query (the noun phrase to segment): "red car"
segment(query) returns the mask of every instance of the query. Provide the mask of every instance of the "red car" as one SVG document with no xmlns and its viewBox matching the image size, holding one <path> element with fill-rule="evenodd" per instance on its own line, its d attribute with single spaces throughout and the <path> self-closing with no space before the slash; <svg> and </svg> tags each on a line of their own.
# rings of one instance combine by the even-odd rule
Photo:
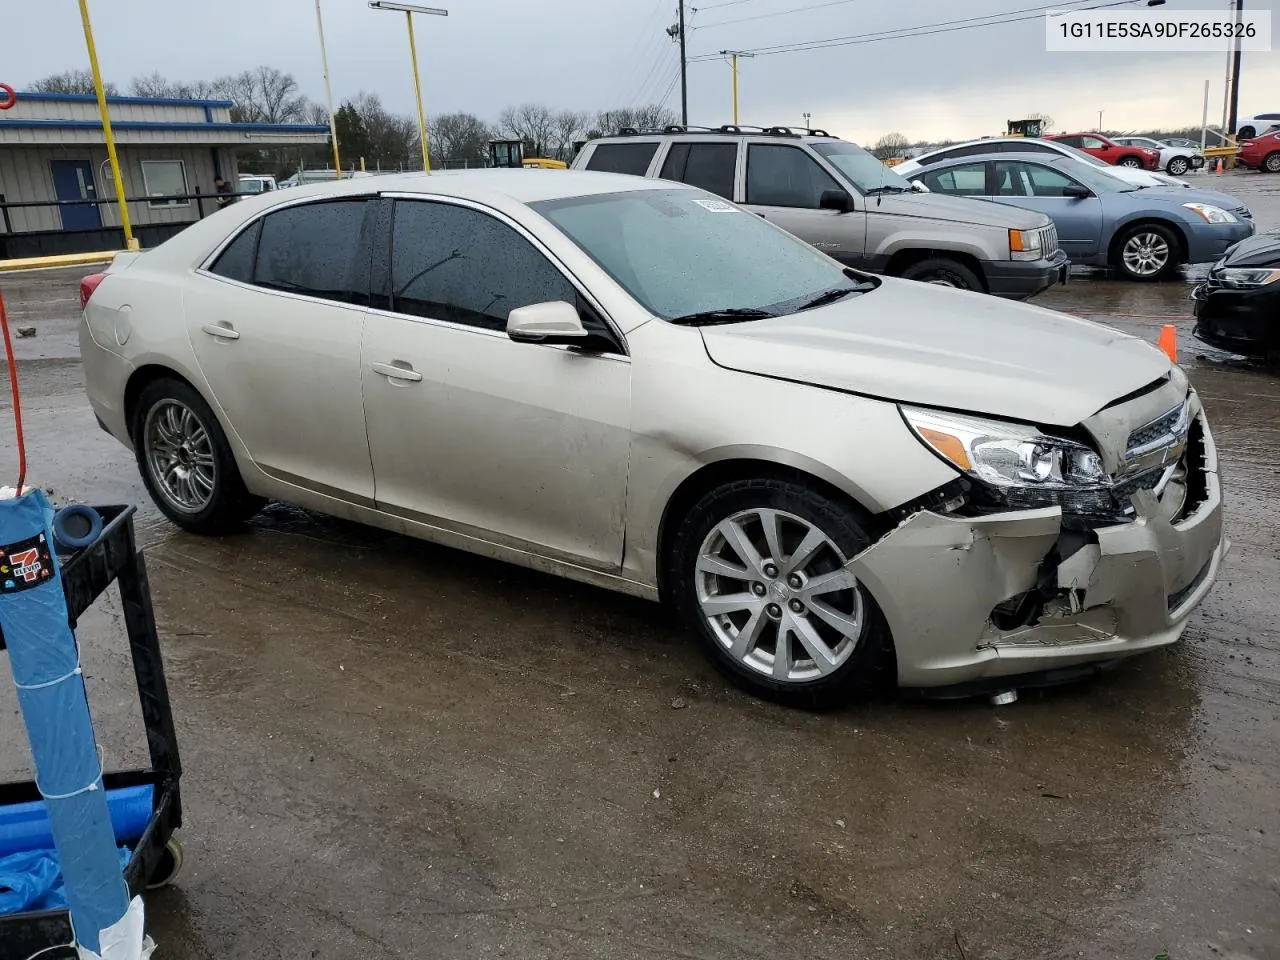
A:
<svg viewBox="0 0 1280 960">
<path fill-rule="evenodd" d="M 1242 166 L 1254 168 L 1264 172 L 1280 173 L 1280 132 L 1264 134 L 1242 143 L 1238 157 L 1238 163 Z"/>
<path fill-rule="evenodd" d="M 1160 153 L 1155 149 L 1119 144 L 1099 134 L 1093 133 L 1076 133 L 1078 134 L 1054 135 L 1046 138 L 1073 146 L 1109 164 L 1152 170 L 1158 170 L 1160 163 Z"/>
</svg>

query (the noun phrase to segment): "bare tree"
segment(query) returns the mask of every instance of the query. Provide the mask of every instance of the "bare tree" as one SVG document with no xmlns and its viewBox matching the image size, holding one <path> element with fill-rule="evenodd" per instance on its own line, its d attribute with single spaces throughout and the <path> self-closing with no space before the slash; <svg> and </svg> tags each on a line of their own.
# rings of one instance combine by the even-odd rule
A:
<svg viewBox="0 0 1280 960">
<path fill-rule="evenodd" d="M 409 117 L 390 113 L 383 107 L 377 95 L 361 91 L 356 98 L 347 104 L 356 112 L 367 139 L 366 165 L 382 169 L 421 169 L 421 152 L 417 122 Z"/>
<path fill-rule="evenodd" d="M 308 101 L 306 104 L 301 122 L 314 125 L 329 125 L 329 113 L 326 105 L 320 103 Z"/>
<path fill-rule="evenodd" d="M 597 136 L 614 134 L 623 127 L 630 127 L 641 130 L 659 130 L 679 122 L 678 116 L 672 111 L 657 103 L 635 108 L 623 108 L 601 111 L 596 116 L 593 127 L 587 134 L 588 139 Z"/>
<path fill-rule="evenodd" d="M 555 122 L 554 115 L 545 105 L 534 103 L 526 103 L 518 106 L 505 108 L 500 114 L 498 122 L 498 130 L 505 136 L 523 141 L 527 150 L 536 155 L 546 155 L 554 138 Z"/>
<path fill-rule="evenodd" d="M 485 159 L 491 134 L 484 122 L 471 113 L 460 112 L 440 115 L 432 122 L 429 133 L 430 143 L 433 156 L 443 162 L 456 163 L 478 163 Z"/>
<path fill-rule="evenodd" d="M 96 92 L 92 74 L 89 70 L 71 70 L 62 73 L 50 75 L 28 84 L 29 88 L 34 92 L 62 94 L 85 94 L 92 95 Z M 115 84 L 104 81 L 104 88 L 107 95 L 112 96 L 118 95 L 118 89 Z"/>
<path fill-rule="evenodd" d="M 901 157 L 910 144 L 906 136 L 897 132 L 893 132 L 884 135 L 876 143 L 870 152 L 877 158 L 883 160 L 895 157 Z"/>
<path fill-rule="evenodd" d="M 1027 115 L 1026 119 L 1041 121 L 1042 132 L 1046 134 L 1051 132 L 1054 124 L 1054 120 L 1052 116 L 1043 112 L 1034 112 Z"/>
<path fill-rule="evenodd" d="M 586 113 L 569 110 L 563 110 L 554 114 L 552 127 L 555 158 L 566 162 L 572 159 L 575 141 L 582 139 L 591 119 Z"/>
</svg>

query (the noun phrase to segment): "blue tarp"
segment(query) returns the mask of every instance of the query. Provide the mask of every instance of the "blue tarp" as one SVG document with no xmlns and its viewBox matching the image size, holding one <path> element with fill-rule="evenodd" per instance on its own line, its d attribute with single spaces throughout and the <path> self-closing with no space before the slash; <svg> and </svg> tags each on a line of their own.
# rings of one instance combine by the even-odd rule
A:
<svg viewBox="0 0 1280 960">
<path fill-rule="evenodd" d="M 45 801 L 78 944 L 99 953 L 99 931 L 118 922 L 130 906 L 101 778 L 101 769 L 74 636 L 68 625 L 68 613 L 50 527 L 53 509 L 39 489 L 15 499 L 0 500 L 0 620 L 10 657 L 12 673 L 36 769 L 36 780 Z"/>
<path fill-rule="evenodd" d="M 68 904 L 56 852 L 52 850 L 30 850 L 0 858 L 0 916 L 31 911 L 66 909 Z M 120 873 L 127 867 L 132 853 L 127 847 L 118 850 Z"/>
</svg>

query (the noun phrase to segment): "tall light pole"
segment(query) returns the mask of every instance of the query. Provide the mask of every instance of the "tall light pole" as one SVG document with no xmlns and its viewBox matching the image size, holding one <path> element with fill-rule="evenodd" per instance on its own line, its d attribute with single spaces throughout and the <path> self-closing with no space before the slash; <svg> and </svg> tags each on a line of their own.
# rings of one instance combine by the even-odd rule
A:
<svg viewBox="0 0 1280 960">
<path fill-rule="evenodd" d="M 811 112 L 804 112 L 802 115 L 805 121 L 805 129 L 811 129 Z"/>
<path fill-rule="evenodd" d="M 1098 114 L 1098 121 L 1097 132 L 1100 133 L 1102 132 L 1102 119 L 1104 111 L 1103 109 L 1099 109 Z"/>
<path fill-rule="evenodd" d="M 405 12 L 412 65 L 414 88 L 416 98 L 423 160 L 425 172 L 430 172 L 430 166 L 427 129 L 423 104 L 413 21 L 413 14 L 448 16 L 448 11 L 444 9 L 394 2 L 390 0 L 370 0 L 369 5 L 372 9 Z"/>
<path fill-rule="evenodd" d="M 732 122 L 736 125 L 739 121 L 738 69 L 738 57 L 751 58 L 755 54 L 733 50 L 722 50 L 720 55 L 727 55 L 730 59 L 732 83 Z"/>
<path fill-rule="evenodd" d="M 342 171 L 331 87 L 321 8 L 321 0 L 316 0 L 316 14 L 322 62 L 322 68 L 330 126 L 333 157 L 337 179 L 342 179 Z"/>
<path fill-rule="evenodd" d="M 1238 91 L 1241 66 L 1241 42 L 1239 26 L 1242 18 L 1244 0 L 1235 0 L 1235 17 L 1234 48 L 1231 72 L 1231 88 L 1228 123 L 1227 128 L 1224 132 L 1232 136 L 1236 134 L 1238 115 Z"/>
<path fill-rule="evenodd" d="M 105 89 L 103 84 L 86 0 L 79 0 L 79 4 L 89 60 L 102 122 L 105 143 L 113 177 L 122 229 L 127 250 L 139 250 L 139 242 L 133 235 L 126 199 L 125 191 L 107 104 Z"/>
</svg>

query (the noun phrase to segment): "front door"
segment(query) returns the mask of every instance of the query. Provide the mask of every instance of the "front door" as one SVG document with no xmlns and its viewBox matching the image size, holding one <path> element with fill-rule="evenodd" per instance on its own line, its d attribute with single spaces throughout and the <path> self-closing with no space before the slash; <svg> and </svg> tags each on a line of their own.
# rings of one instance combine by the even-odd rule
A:
<svg viewBox="0 0 1280 960">
<path fill-rule="evenodd" d="M 850 194 L 858 208 L 851 212 L 822 209 L 820 203 L 822 192 L 829 190 L 848 192 L 805 151 L 795 145 L 753 143 L 748 144 L 745 180 L 745 202 L 754 212 L 834 258 L 850 266 L 867 266 L 865 250 L 868 225 L 862 197 Z"/>
<path fill-rule="evenodd" d="M 589 307 L 558 265 L 515 227 L 477 208 L 435 201 L 398 200 L 394 214 L 393 249 L 385 301 L 368 315 L 361 353 L 365 413 L 379 509 L 465 534 L 602 569 L 616 569 L 621 565 L 630 439 L 630 365 L 615 337 Z M 513 308 L 558 299 L 577 304 L 588 330 L 595 330 L 607 348 L 591 351 L 515 342 L 505 335 L 506 318 Z"/>
<path fill-rule="evenodd" d="M 273 213 L 245 229 L 205 272 L 197 272 L 186 282 L 184 308 L 189 338 L 201 372 L 230 426 L 260 469 L 277 479 L 328 496 L 372 507 L 373 481 L 361 399 L 360 344 L 367 307 L 372 232 L 375 226 L 374 204 L 363 197 L 291 206 Z"/>
<path fill-rule="evenodd" d="M 50 163 L 55 196 L 58 201 L 96 201 L 93 166 L 89 160 L 53 159 Z M 102 221 L 98 205 L 90 203 L 71 203 L 59 207 L 63 229 L 67 231 L 101 229 Z"/>
<path fill-rule="evenodd" d="M 1101 246 L 1103 213 L 1101 200 L 1095 195 L 1076 197 L 1064 195 L 1064 190 L 1084 186 L 1060 170 L 1046 165 L 1016 161 L 995 161 L 994 168 L 993 200 L 1044 213 L 1054 221 L 1061 249 L 1075 262 L 1102 253 Z"/>
</svg>

